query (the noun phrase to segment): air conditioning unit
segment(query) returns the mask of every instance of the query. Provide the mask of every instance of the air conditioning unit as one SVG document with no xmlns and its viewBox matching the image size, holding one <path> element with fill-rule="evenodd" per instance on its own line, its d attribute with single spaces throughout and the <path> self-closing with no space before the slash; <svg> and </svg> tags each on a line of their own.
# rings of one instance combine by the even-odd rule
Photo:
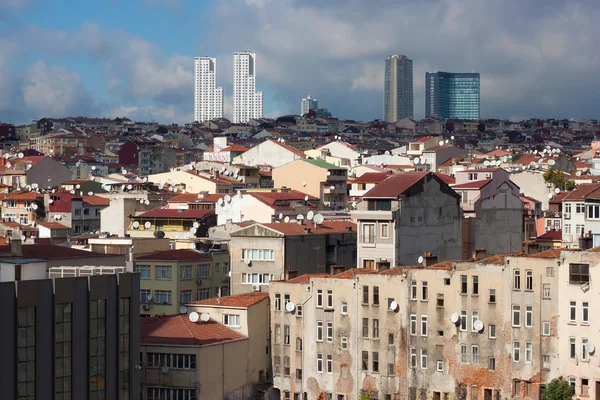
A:
<svg viewBox="0 0 600 400">
<path fill-rule="evenodd" d="M 571 217 L 571 213 L 564 213 L 564 218 L 566 219 L 570 219 Z"/>
<path fill-rule="evenodd" d="M 252 285 L 252 290 L 255 292 L 260 292 L 261 290 L 261 286 L 257 284 L 253 284 L 255 285 Z"/>
</svg>

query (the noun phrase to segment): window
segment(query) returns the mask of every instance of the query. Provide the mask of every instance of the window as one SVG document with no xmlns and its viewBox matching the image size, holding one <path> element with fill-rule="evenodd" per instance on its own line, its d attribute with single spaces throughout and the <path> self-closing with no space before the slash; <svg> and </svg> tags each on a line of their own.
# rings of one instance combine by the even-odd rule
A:
<svg viewBox="0 0 600 400">
<path fill-rule="evenodd" d="M 478 295 L 479 293 L 479 285 L 478 276 L 473 276 L 472 279 L 472 294 L 474 295 Z"/>
<path fill-rule="evenodd" d="M 465 344 L 461 344 L 460 347 L 460 362 L 464 364 L 468 363 L 467 362 L 467 345 Z"/>
<path fill-rule="evenodd" d="M 543 298 L 549 299 L 550 297 L 550 284 L 543 284 Z"/>
<path fill-rule="evenodd" d="M 298 352 L 302 352 L 302 338 L 296 338 L 296 351 Z"/>
<path fill-rule="evenodd" d="M 422 295 L 421 300 L 423 301 L 427 301 L 428 299 L 428 285 L 427 281 L 422 281 Z"/>
<path fill-rule="evenodd" d="M 379 372 L 379 353 L 377 352 L 372 352 L 372 372 Z"/>
<path fill-rule="evenodd" d="M 290 358 L 289 356 L 285 356 L 283 357 L 284 363 L 283 362 L 284 368 L 283 376 L 290 376 Z"/>
<path fill-rule="evenodd" d="M 379 288 L 378 286 L 374 286 L 373 289 L 373 305 L 379 305 Z"/>
<path fill-rule="evenodd" d="M 444 362 L 440 360 L 439 359 L 436 363 L 436 371 L 439 372 L 444 372 Z"/>
<path fill-rule="evenodd" d="M 275 293 L 274 300 L 275 298 L 274 305 L 274 310 L 277 311 L 281 311 L 281 294 L 279 293 Z"/>
<path fill-rule="evenodd" d="M 496 289 L 489 289 L 489 303 L 496 303 Z"/>
<path fill-rule="evenodd" d="M 362 321 L 362 337 L 364 338 L 368 338 L 369 336 L 369 319 L 367 318 L 363 318 Z"/>
<path fill-rule="evenodd" d="M 577 306 L 576 301 L 570 301 L 569 310 L 569 323 L 576 323 L 576 310 Z"/>
<path fill-rule="evenodd" d="M 301 305 L 296 305 L 296 317 L 302 317 L 303 313 L 303 306 Z"/>
<path fill-rule="evenodd" d="M 342 336 L 340 339 L 340 345 L 341 349 L 346 350 L 348 346 L 348 338 L 346 336 Z"/>
<path fill-rule="evenodd" d="M 533 279 L 532 270 L 526 270 L 526 287 L 525 289 L 530 291 L 533 290 Z"/>
<path fill-rule="evenodd" d="M 180 266 L 180 280 L 191 280 L 192 278 L 192 266 L 190 265 L 186 265 L 184 266 Z"/>
<path fill-rule="evenodd" d="M 495 325 L 488 325 L 488 338 L 491 339 L 495 339 L 496 337 L 496 329 Z"/>
<path fill-rule="evenodd" d="M 318 308 L 322 308 L 323 306 L 323 293 L 321 289 L 320 289 L 318 290 L 317 291 L 317 303 L 316 307 Z"/>
<path fill-rule="evenodd" d="M 410 335 L 412 336 L 416 336 L 417 334 L 417 318 L 416 314 L 411 314 L 410 317 Z"/>
<path fill-rule="evenodd" d="M 589 275 L 589 264 L 569 264 L 569 284 L 577 284 L 588 283 L 590 278 Z"/>
<path fill-rule="evenodd" d="M 210 277 L 210 265 L 208 264 L 199 264 L 197 267 L 197 276 L 196 274 L 197 279 L 201 279 Z M 242 274 L 242 283 L 245 283 L 243 277 L 244 279 L 244 274 Z"/>
<path fill-rule="evenodd" d="M 275 337 L 274 341 L 276 345 L 281 344 L 281 328 L 280 324 L 275 324 L 274 329 L 275 327 Z"/>
<path fill-rule="evenodd" d="M 291 302 L 290 295 L 288 294 L 284 294 L 283 310 L 287 310 L 287 304 Z"/>
<path fill-rule="evenodd" d="M 196 370 L 196 354 L 187 354 L 161 353 L 147 352 L 146 355 L 146 360 L 148 365 L 155 368 L 165 366 L 176 369 L 187 369 Z"/>
<path fill-rule="evenodd" d="M 527 363 L 531 363 L 532 361 L 532 354 L 533 350 L 532 343 L 531 341 L 526 341 L 525 344 L 525 362 Z"/>
<path fill-rule="evenodd" d="M 327 373 L 332 373 L 333 371 L 333 363 L 332 354 L 327 354 L 326 358 L 327 368 Z"/>
<path fill-rule="evenodd" d="M 423 369 L 427 369 L 427 349 L 421 349 L 421 368 Z"/>
<path fill-rule="evenodd" d="M 268 285 L 270 281 L 274 279 L 274 274 L 262 273 L 242 273 L 241 284 L 257 284 Z"/>
<path fill-rule="evenodd" d="M 465 310 L 461 310 L 460 321 L 460 330 L 462 331 L 466 331 L 467 329 L 467 311 Z"/>
<path fill-rule="evenodd" d="M 363 286 L 363 295 L 362 304 L 366 305 L 369 304 L 369 287 L 367 286 Z"/>
<path fill-rule="evenodd" d="M 474 385 L 471 388 L 471 400 L 478 400 L 478 387 Z"/>
<path fill-rule="evenodd" d="M 210 298 L 210 288 L 202 288 L 197 290 L 197 300 L 205 300 L 209 298 Z"/>
<path fill-rule="evenodd" d="M 443 308 L 444 306 L 444 294 L 442 293 L 438 293 L 437 296 L 437 302 L 436 304 L 438 308 Z"/>
<path fill-rule="evenodd" d="M 72 306 L 70 302 L 66 304 L 56 304 L 54 308 L 55 316 L 54 344 L 55 346 L 55 370 L 54 374 L 55 380 L 55 398 L 70 398 L 72 390 L 71 386 L 72 372 Z M 21 354 L 19 361 L 19 367 L 21 367 L 21 360 L 23 356 L 27 357 L 32 355 Z M 22 338 L 27 342 L 27 334 Z M 18 386 L 20 390 L 21 383 L 19 380 Z M 26 398 L 24 395 L 18 398 Z M 26 384 L 23 390 L 26 391 Z"/>
<path fill-rule="evenodd" d="M 362 242 L 365 243 L 375 243 L 375 224 L 370 223 L 368 224 L 362 224 Z"/>
<path fill-rule="evenodd" d="M 428 334 L 428 316 L 426 315 L 421 315 L 421 336 L 427 336 Z"/>
<path fill-rule="evenodd" d="M 585 361 L 589 361 L 589 354 L 587 350 L 587 346 L 588 340 L 587 338 L 582 338 L 582 360 Z"/>
<path fill-rule="evenodd" d="M 553 277 L 554 273 L 553 275 L 553 267 L 546 267 L 546 277 Z"/>
<path fill-rule="evenodd" d="M 569 340 L 570 359 L 575 359 L 576 357 L 576 340 L 574 337 L 570 337 Z"/>
<path fill-rule="evenodd" d="M 323 322 L 321 321 L 317 321 L 317 340 L 318 342 L 322 342 L 323 340 Z"/>
<path fill-rule="evenodd" d="M 587 302 L 582 302 L 582 324 L 589 324 L 589 303 Z"/>
<path fill-rule="evenodd" d="M 373 319 L 373 330 L 372 335 L 374 339 L 378 339 L 379 337 L 379 319 Z"/>
<path fill-rule="evenodd" d="M 526 306 L 526 312 L 525 327 L 530 328 L 533 326 L 533 313 L 532 306 Z"/>
<path fill-rule="evenodd" d="M 151 298 L 152 292 L 151 290 L 147 289 L 140 289 L 140 303 L 144 303 L 148 302 L 148 299 Z"/>
<path fill-rule="evenodd" d="M 415 348 L 410 348 L 410 367 L 412 368 L 416 368 L 417 366 L 417 353 Z"/>
<path fill-rule="evenodd" d="M 389 236 L 389 224 L 385 223 L 386 224 L 381 224 L 381 237 L 384 238 L 388 238 Z"/>
<path fill-rule="evenodd" d="M 346 315 L 348 311 L 348 306 L 346 301 L 342 301 L 341 304 L 341 314 Z"/>
<path fill-rule="evenodd" d="M 156 274 L 156 278 L 154 279 L 161 280 L 171 280 L 171 266 L 156 266 L 155 269 Z"/>
<path fill-rule="evenodd" d="M 468 290 L 468 276 L 466 275 L 461 275 L 461 289 L 460 293 L 463 294 L 467 294 Z"/>
<path fill-rule="evenodd" d="M 495 371 L 496 367 L 496 362 L 495 357 L 489 357 L 488 360 L 488 370 L 493 371 Z"/>
<path fill-rule="evenodd" d="M 368 355 L 368 351 L 362 351 L 362 370 L 367 371 L 368 371 L 368 359 L 369 359 Z"/>
<path fill-rule="evenodd" d="M 242 249 L 242 260 L 251 261 L 274 261 L 274 250 L 268 249 Z"/>
<path fill-rule="evenodd" d="M 322 373 L 323 371 L 323 354 L 321 353 L 317 353 L 317 372 Z"/>
<path fill-rule="evenodd" d="M 192 300 L 192 290 L 183 290 L 181 291 L 180 292 L 180 304 L 187 304 L 191 302 Z"/>
<path fill-rule="evenodd" d="M 327 307 L 329 308 L 333 308 L 333 294 L 332 290 L 327 290 Z"/>
<path fill-rule="evenodd" d="M 585 210 L 585 204 L 583 203 L 576 203 L 576 213 L 579 214 L 583 214 Z"/>
<path fill-rule="evenodd" d="M 569 377 L 568 380 L 569 384 L 574 387 L 575 387 L 576 383 L 576 378 L 574 377 Z"/>
<path fill-rule="evenodd" d="M 412 300 L 416 300 L 417 298 L 417 282 L 416 280 L 412 280 L 411 283 L 411 292 L 410 299 Z"/>
<path fill-rule="evenodd" d="M 479 319 L 478 316 L 478 311 L 473 310 L 472 313 L 472 321 L 471 325 L 472 329 L 473 332 L 477 332 L 477 330 L 475 326 L 475 322 Z"/>
<path fill-rule="evenodd" d="M 550 356 L 548 355 L 543 355 L 542 358 L 542 368 L 545 369 L 550 369 Z"/>
<path fill-rule="evenodd" d="M 521 279 L 520 270 L 516 269 L 513 273 L 513 289 L 518 290 L 520 290 L 521 286 Z"/>
<path fill-rule="evenodd" d="M 328 321 L 327 324 L 327 328 L 326 332 L 327 336 L 327 342 L 333 342 L 333 323 L 332 321 Z"/>
<path fill-rule="evenodd" d="M 550 328 L 551 326 L 549 321 L 544 321 L 542 324 L 542 335 L 545 336 L 550 336 Z"/>
<path fill-rule="evenodd" d="M 478 364 L 479 348 L 477 345 L 472 345 L 472 364 Z"/>
<path fill-rule="evenodd" d="M 520 342 L 518 341 L 513 341 L 513 362 L 520 362 Z"/>
<path fill-rule="evenodd" d="M 89 369 L 89 384 L 90 398 L 96 398 L 101 399 L 105 398 L 105 391 L 103 383 L 106 378 L 106 318 L 105 314 L 106 306 L 106 300 L 92 300 L 89 304 Z"/>
<path fill-rule="evenodd" d="M 581 378 L 581 396 L 586 397 L 590 396 L 589 395 L 589 380 L 586 378 Z"/>
<path fill-rule="evenodd" d="M 302 369 L 296 369 L 296 375 L 295 373 L 296 379 L 296 380 L 301 381 L 302 379 Z M 297 398 L 295 394 L 295 396 L 294 400 L 299 399 L 299 395 L 298 393 Z"/>
<path fill-rule="evenodd" d="M 151 279 L 151 270 L 149 265 L 137 265 L 136 268 L 136 273 L 137 271 L 140 275 L 140 279 Z"/>
<path fill-rule="evenodd" d="M 284 345 L 289 345 L 291 344 L 290 337 L 290 325 L 284 325 Z M 238 324 L 239 322 L 239 317 L 238 319 Z M 225 325 L 227 325 L 226 323 Z"/>
<path fill-rule="evenodd" d="M 162 304 L 167 304 L 167 305 L 171 304 L 171 291 L 169 290 L 156 290 L 155 293 L 155 303 Z"/>
<path fill-rule="evenodd" d="M 521 322 L 520 321 L 520 316 L 521 310 L 520 305 L 513 305 L 512 308 L 512 326 L 515 327 L 520 327 Z"/>
<path fill-rule="evenodd" d="M 571 224 L 565 224 L 564 229 L 564 233 L 567 234 L 571 234 Z"/>
<path fill-rule="evenodd" d="M 187 389 L 164 387 L 157 387 L 147 386 L 144 398 L 153 399 L 185 399 L 196 400 L 196 389 Z"/>
</svg>

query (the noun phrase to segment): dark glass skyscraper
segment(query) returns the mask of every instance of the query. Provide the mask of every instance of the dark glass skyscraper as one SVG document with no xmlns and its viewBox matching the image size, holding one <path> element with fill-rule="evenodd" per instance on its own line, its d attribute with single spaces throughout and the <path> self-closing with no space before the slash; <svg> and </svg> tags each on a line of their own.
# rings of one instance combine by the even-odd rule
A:
<svg viewBox="0 0 600 400">
<path fill-rule="evenodd" d="M 447 119 L 452 118 L 464 120 L 478 120 L 480 117 L 480 73 L 459 73 L 436 72 L 432 73 L 426 73 L 426 92 L 425 117 L 434 116 Z"/>
<path fill-rule="evenodd" d="M 406 117 L 413 118 L 413 74 L 412 61 L 407 56 L 401 55 L 389 55 L 385 61 L 384 94 L 384 112 L 383 119 L 387 122 L 396 122 L 401 119 Z"/>
</svg>

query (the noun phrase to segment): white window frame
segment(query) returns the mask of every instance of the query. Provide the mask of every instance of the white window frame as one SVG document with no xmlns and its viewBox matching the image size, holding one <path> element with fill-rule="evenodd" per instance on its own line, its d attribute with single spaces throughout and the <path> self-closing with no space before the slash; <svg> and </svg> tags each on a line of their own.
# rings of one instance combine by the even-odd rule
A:
<svg viewBox="0 0 600 400">
<path fill-rule="evenodd" d="M 461 310 L 460 319 L 460 323 L 459 327 L 460 331 L 467 331 L 467 325 L 468 311 L 464 310 Z"/>
<path fill-rule="evenodd" d="M 514 340 L 512 344 L 512 361 L 515 362 L 520 362 L 521 356 L 520 358 L 520 353 L 521 349 L 520 346 L 520 342 L 516 340 Z"/>
<path fill-rule="evenodd" d="M 521 309 L 520 305 L 514 304 L 513 304 L 511 310 L 512 308 L 511 321 L 512 327 L 520 327 L 521 325 Z M 517 323 L 514 322 L 517 321 Z"/>
<path fill-rule="evenodd" d="M 410 324 L 409 331 L 411 336 L 417 336 L 417 315 L 415 314 L 411 314 L 410 317 Z"/>
<path fill-rule="evenodd" d="M 589 302 L 585 301 L 587 302 L 582 302 L 582 319 L 581 323 L 585 325 L 588 325 L 589 323 Z"/>
<path fill-rule="evenodd" d="M 571 324 L 573 324 L 577 322 L 577 302 L 575 301 L 569 301 L 569 318 L 568 322 Z"/>
<path fill-rule="evenodd" d="M 490 324 L 492 325 L 488 325 L 488 339 L 496 339 L 496 325 L 494 324 Z"/>
<path fill-rule="evenodd" d="M 327 343 L 328 342 L 333 342 L 333 322 L 331 321 L 327 321 L 326 330 Z"/>
<path fill-rule="evenodd" d="M 472 357 L 471 361 L 473 365 L 478 364 L 479 350 L 479 346 L 475 345 L 472 345 L 471 347 L 472 353 L 471 351 Z"/>
<path fill-rule="evenodd" d="M 172 280 L 172 266 L 166 265 L 156 265 L 155 268 L 155 280 Z"/>
<path fill-rule="evenodd" d="M 428 316 L 426 315 L 421 315 L 421 336 L 425 337 L 428 336 Z"/>
<path fill-rule="evenodd" d="M 223 325 L 230 327 L 233 327 L 238 328 L 241 326 L 240 319 L 240 315 L 236 314 L 223 314 Z"/>
<path fill-rule="evenodd" d="M 348 337 L 344 336 L 343 335 L 340 339 L 340 348 L 344 350 L 346 350 L 348 347 Z"/>
<path fill-rule="evenodd" d="M 525 341 L 525 363 L 532 363 L 533 355 L 533 345 L 531 341 Z"/>
<path fill-rule="evenodd" d="M 323 337 L 324 339 L 323 332 L 323 321 L 317 321 L 317 332 L 316 341 L 319 342 L 323 342 Z"/>
<path fill-rule="evenodd" d="M 274 261 L 274 249 L 242 249 L 241 255 L 242 255 L 241 259 L 249 261 Z"/>
<path fill-rule="evenodd" d="M 533 327 L 533 306 L 526 306 L 525 309 L 526 309 L 525 314 L 525 326 L 526 328 L 530 328 Z"/>
<path fill-rule="evenodd" d="M 437 360 L 436 365 L 436 371 L 439 372 L 444 372 L 444 361 L 440 360 Z"/>
<path fill-rule="evenodd" d="M 542 336 L 550 336 L 551 332 L 551 323 L 548 321 L 543 321 L 542 324 Z"/>
<path fill-rule="evenodd" d="M 471 314 L 472 319 L 471 324 L 471 331 L 473 332 L 477 332 L 477 330 L 475 327 L 475 321 L 479 320 L 478 315 L 479 315 L 477 310 L 472 310 L 472 316 Z"/>
<path fill-rule="evenodd" d="M 428 349 L 422 348 L 420 352 L 421 358 L 421 369 L 427 369 L 427 363 L 428 359 L 427 350 Z"/>
<path fill-rule="evenodd" d="M 340 311 L 342 315 L 347 315 L 348 311 L 348 305 L 346 301 L 342 301 L 341 304 L 341 311 Z"/>
</svg>

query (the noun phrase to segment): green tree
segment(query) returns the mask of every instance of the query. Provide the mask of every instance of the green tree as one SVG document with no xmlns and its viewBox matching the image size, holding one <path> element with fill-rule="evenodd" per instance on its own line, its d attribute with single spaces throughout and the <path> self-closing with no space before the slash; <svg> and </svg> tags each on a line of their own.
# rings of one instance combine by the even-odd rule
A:
<svg viewBox="0 0 600 400">
<path fill-rule="evenodd" d="M 576 184 L 573 181 L 569 180 L 562 170 L 555 170 L 551 167 L 550 166 L 546 172 L 543 175 L 545 182 L 553 184 L 554 186 L 563 190 L 572 190 Z"/>
<path fill-rule="evenodd" d="M 567 191 L 572 191 L 575 187 L 575 182 L 572 180 L 567 180 L 565 184 L 565 188 L 563 188 Z"/>
<path fill-rule="evenodd" d="M 548 384 L 542 393 L 541 400 L 571 400 L 575 394 L 575 389 L 573 385 L 572 385 L 561 377 L 552 380 L 550 384 Z"/>
</svg>

